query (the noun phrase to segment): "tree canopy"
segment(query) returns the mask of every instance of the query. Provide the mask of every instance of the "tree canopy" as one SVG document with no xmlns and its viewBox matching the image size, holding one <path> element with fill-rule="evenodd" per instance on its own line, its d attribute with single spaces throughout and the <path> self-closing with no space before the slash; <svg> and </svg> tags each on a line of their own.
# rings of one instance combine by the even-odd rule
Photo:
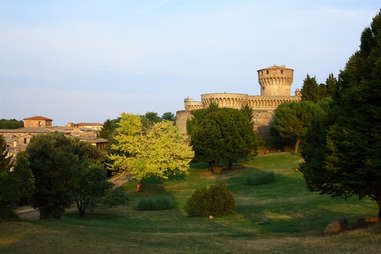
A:
<svg viewBox="0 0 381 254">
<path fill-rule="evenodd" d="M 11 166 L 11 162 L 12 158 L 8 153 L 8 148 L 6 142 L 3 137 L 3 136 L 0 135 L 0 172 L 6 172 L 10 170 Z"/>
<path fill-rule="evenodd" d="M 307 76 L 303 83 L 303 86 L 301 91 L 302 95 L 302 100 L 305 101 L 310 101 L 317 102 L 324 98 L 332 96 L 336 91 L 337 84 L 337 80 L 333 74 L 331 73 L 326 80 L 326 82 L 321 84 L 318 84 L 315 77 L 310 77 L 307 73 Z"/>
<path fill-rule="evenodd" d="M 47 134 L 39 135 L 33 137 L 26 149 L 25 154 L 27 157 L 29 165 L 34 177 L 34 191 L 32 199 L 32 205 L 40 210 L 40 218 L 60 218 L 66 208 L 70 206 L 75 199 L 74 193 L 81 190 L 82 186 L 77 184 L 78 174 L 88 168 L 90 164 L 98 162 L 102 160 L 102 155 L 94 147 L 87 143 L 81 142 L 77 139 L 67 138 L 62 134 L 58 133 L 51 133 Z"/>
<path fill-rule="evenodd" d="M 162 120 L 165 121 L 170 121 L 175 122 L 176 120 L 176 119 L 175 115 L 171 112 L 165 112 L 161 117 Z"/>
<path fill-rule="evenodd" d="M 0 119 L 0 129 L 13 129 L 22 128 L 24 125 L 23 121 L 19 121 L 15 119 Z"/>
<path fill-rule="evenodd" d="M 362 34 L 360 49 L 349 59 L 344 70 L 340 73 L 336 92 L 333 97 L 331 109 L 326 117 L 316 119 L 308 132 L 302 154 L 305 161 L 300 167 L 308 186 L 310 190 L 333 196 L 349 197 L 356 194 L 359 198 L 368 197 L 375 200 L 379 206 L 379 215 L 381 219 L 381 159 L 380 155 L 381 147 L 381 44 L 381 11 L 373 20 L 370 27 L 365 29 Z"/>
<path fill-rule="evenodd" d="M 312 120 L 319 115 L 323 114 L 323 111 L 319 105 L 311 101 L 302 101 L 300 102 L 294 102 L 284 103 L 278 106 L 275 112 L 272 124 L 272 128 L 279 133 L 280 137 L 291 140 L 295 143 L 295 153 L 298 153 L 300 144 L 304 139 L 308 128 L 311 124 Z"/>
<path fill-rule="evenodd" d="M 256 152 L 257 147 L 256 138 L 251 117 L 248 117 L 251 113 L 244 110 L 240 110 L 228 108 L 218 108 L 216 104 L 211 104 L 208 108 L 192 111 L 193 118 L 187 122 L 187 129 L 191 139 L 191 144 L 195 153 L 197 160 L 208 162 L 212 172 L 217 164 L 224 161 L 229 163 L 231 169 L 232 163 L 243 157 L 247 156 L 251 152 Z"/>
<path fill-rule="evenodd" d="M 171 175 L 184 174 L 188 172 L 190 162 L 193 158 L 194 154 L 191 148 L 187 143 L 184 136 L 178 134 L 178 127 L 174 126 L 172 122 L 157 122 L 144 131 L 144 129 L 141 116 L 137 115 L 122 113 L 120 122 L 117 131 L 117 135 L 115 136 L 116 144 L 112 145 L 113 153 L 108 156 L 112 163 L 112 168 L 122 174 L 128 174 L 139 181 L 143 181 L 146 177 L 154 176 L 166 179 Z"/>
</svg>

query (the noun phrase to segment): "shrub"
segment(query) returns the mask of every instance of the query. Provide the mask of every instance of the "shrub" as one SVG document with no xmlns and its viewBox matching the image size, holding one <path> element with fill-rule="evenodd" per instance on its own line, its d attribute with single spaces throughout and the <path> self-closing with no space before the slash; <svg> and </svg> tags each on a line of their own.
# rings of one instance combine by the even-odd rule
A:
<svg viewBox="0 0 381 254">
<path fill-rule="evenodd" d="M 223 216 L 232 213 L 235 208 L 235 203 L 234 198 L 231 192 L 227 189 L 225 184 L 222 183 L 217 185 L 213 185 L 208 188 L 203 188 L 195 190 L 191 197 L 188 201 L 186 205 L 186 210 L 190 216 L 197 216 L 201 217 L 214 216 Z"/>
<path fill-rule="evenodd" d="M 140 199 L 136 207 L 137 210 L 165 210 L 170 209 L 174 207 L 174 201 L 171 197 L 167 196 L 159 196 L 157 197 L 145 197 Z"/>
<path fill-rule="evenodd" d="M 267 184 L 275 181 L 275 176 L 274 172 L 256 172 L 258 173 L 253 173 L 249 174 L 246 178 L 246 184 L 251 185 L 258 185 Z"/>
<path fill-rule="evenodd" d="M 105 206 L 114 207 L 112 206 L 124 205 L 127 203 L 128 199 L 127 195 L 123 187 L 119 187 L 117 188 L 116 188 L 107 192 L 106 194 L 103 198 L 103 202 L 102 202 Z"/>
</svg>

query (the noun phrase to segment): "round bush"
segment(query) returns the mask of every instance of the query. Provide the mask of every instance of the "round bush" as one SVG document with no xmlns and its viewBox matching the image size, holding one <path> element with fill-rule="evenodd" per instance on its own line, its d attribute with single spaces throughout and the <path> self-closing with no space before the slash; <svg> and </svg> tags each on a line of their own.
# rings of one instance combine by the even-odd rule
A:
<svg viewBox="0 0 381 254">
<path fill-rule="evenodd" d="M 139 210 L 165 210 L 170 209 L 174 207 L 174 202 L 172 198 L 168 196 L 160 196 L 156 197 L 145 197 L 140 199 L 137 204 L 136 209 Z"/>
<path fill-rule="evenodd" d="M 120 187 L 116 188 L 107 192 L 105 196 L 103 198 L 103 204 L 106 206 L 112 207 L 115 206 L 123 205 L 127 204 L 128 198 L 126 193 L 123 187 Z"/>
<path fill-rule="evenodd" d="M 275 181 L 275 176 L 274 172 L 256 172 L 258 173 L 253 173 L 249 174 L 246 178 L 246 183 L 249 185 L 258 185 L 267 184 Z"/>
<path fill-rule="evenodd" d="M 213 185 L 208 188 L 203 188 L 195 190 L 191 197 L 187 202 L 186 206 L 186 210 L 190 216 L 206 217 L 209 216 L 224 216 L 229 214 L 233 212 L 235 208 L 235 203 L 234 198 L 231 192 L 227 189 L 225 184 L 221 183 L 223 184 Z"/>
</svg>

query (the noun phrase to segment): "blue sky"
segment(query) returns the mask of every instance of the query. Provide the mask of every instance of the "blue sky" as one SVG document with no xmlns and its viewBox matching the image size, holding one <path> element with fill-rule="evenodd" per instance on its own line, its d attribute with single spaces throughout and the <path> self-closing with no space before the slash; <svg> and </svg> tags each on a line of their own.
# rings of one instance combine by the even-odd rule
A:
<svg viewBox="0 0 381 254">
<path fill-rule="evenodd" d="M 151 110 L 160 113 L 183 109 L 183 99 L 188 96 L 199 100 L 202 93 L 215 92 L 231 92 L 259 94 L 259 87 L 256 69 L 283 64 L 296 70 L 292 90 L 300 88 L 307 73 L 316 77 L 322 83 L 331 72 L 337 75 L 351 55 L 358 49 L 361 32 L 369 24 L 380 8 L 379 0 L 282 1 L 242 0 L 99 0 L 0 0 L 0 118 L 14 118 L 19 119 L 35 115 L 43 115 L 54 119 L 54 124 L 63 125 L 70 121 L 79 122 L 102 122 L 108 118 L 115 118 L 122 112 L 144 113 Z"/>
</svg>

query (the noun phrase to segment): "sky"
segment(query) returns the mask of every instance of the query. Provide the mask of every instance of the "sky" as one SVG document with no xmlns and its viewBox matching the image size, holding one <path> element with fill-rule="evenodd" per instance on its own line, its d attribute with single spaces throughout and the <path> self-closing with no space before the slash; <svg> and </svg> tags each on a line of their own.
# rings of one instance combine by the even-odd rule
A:
<svg viewBox="0 0 381 254">
<path fill-rule="evenodd" d="M 68 122 L 100 122 L 118 117 L 122 111 L 140 114 L 151 111 L 161 114 L 184 109 L 184 98 L 188 96 L 196 100 L 204 93 L 229 92 L 260 95 L 257 70 L 275 65 L 285 65 L 295 70 L 292 94 L 296 88 L 301 88 L 307 74 L 314 76 L 323 83 L 330 73 L 338 75 L 351 55 L 359 48 L 361 32 L 368 26 L 381 7 L 379 0 L 286 0 L 103 0 L 0 0 L 0 118 L 23 118 L 40 115 L 52 118 L 54 125 L 64 125 Z"/>
</svg>

